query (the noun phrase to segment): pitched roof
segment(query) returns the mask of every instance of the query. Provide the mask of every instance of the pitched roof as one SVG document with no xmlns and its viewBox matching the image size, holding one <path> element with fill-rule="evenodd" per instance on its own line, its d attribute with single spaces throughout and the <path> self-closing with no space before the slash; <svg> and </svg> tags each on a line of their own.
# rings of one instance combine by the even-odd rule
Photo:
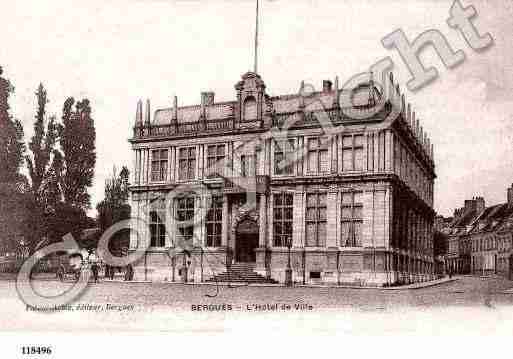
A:
<svg viewBox="0 0 513 359">
<path fill-rule="evenodd" d="M 484 232 L 503 230 L 507 230 L 509 228 L 513 229 L 513 207 L 508 205 L 507 203 L 503 203 L 486 208 L 472 224 L 472 228 L 471 232 L 472 234 Z"/>
<path fill-rule="evenodd" d="M 466 229 L 468 225 L 470 225 L 473 221 L 479 214 L 474 208 L 469 208 L 471 209 L 464 209 L 462 214 L 459 216 L 455 216 L 450 226 L 453 229 L 457 229 L 462 230 Z"/>
</svg>

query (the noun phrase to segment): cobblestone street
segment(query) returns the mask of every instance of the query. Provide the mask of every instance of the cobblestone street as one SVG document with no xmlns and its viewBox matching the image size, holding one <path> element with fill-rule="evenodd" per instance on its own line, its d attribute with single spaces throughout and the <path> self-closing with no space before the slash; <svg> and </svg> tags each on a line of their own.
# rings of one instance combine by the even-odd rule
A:
<svg viewBox="0 0 513 359">
<path fill-rule="evenodd" d="M 513 305 L 513 295 L 504 292 L 513 287 L 513 282 L 499 277 L 479 277 L 463 276 L 452 282 L 444 283 L 431 287 L 416 289 L 401 289 L 389 290 L 370 288 L 301 287 L 289 288 L 278 286 L 248 286 L 242 285 L 231 287 L 224 285 L 200 285 L 173 283 L 133 283 L 104 281 L 96 284 L 91 283 L 80 298 L 80 302 L 98 303 L 102 302 L 131 304 L 145 306 L 166 306 L 174 309 L 191 310 L 191 304 L 217 304 L 230 303 L 234 310 L 243 309 L 247 303 L 294 303 L 302 302 L 309 303 L 316 309 L 351 308 L 365 310 L 384 310 L 411 307 L 440 306 L 445 307 L 450 306 Z M 49 279 L 36 281 L 34 287 L 44 295 L 54 295 L 71 286 L 71 282 L 62 283 Z M 17 299 L 14 280 L 2 280 L 0 284 L 0 297 L 4 299 Z"/>
<path fill-rule="evenodd" d="M 504 291 L 513 287 L 513 282 L 499 278 L 461 277 L 456 281 L 431 287 L 412 290 L 395 290 L 336 288 L 297 288 L 244 286 L 232 288 L 220 286 L 218 292 L 215 285 L 154 284 L 142 283 L 104 282 L 90 285 L 81 296 L 72 304 L 81 308 L 72 312 L 42 313 L 28 310 L 18 297 L 13 279 L 0 281 L 0 296 L 3 304 L 0 310 L 2 321 L 6 329 L 30 328 L 34 330 L 56 329 L 93 330 L 100 328 L 118 330 L 184 330 L 225 330 L 232 327 L 238 319 L 249 317 L 259 320 L 260 325 L 267 325 L 270 318 L 280 315 L 280 319 L 287 318 L 300 322 L 306 319 L 322 318 L 323 328 L 346 326 L 347 330 L 378 330 L 380 318 L 389 330 L 394 330 L 385 319 L 387 315 L 402 323 L 395 330 L 414 330 L 430 328 L 436 333 L 436 322 L 452 317 L 467 330 L 469 323 L 483 327 L 490 326 L 494 328 L 502 323 L 495 320 L 466 322 L 474 312 L 478 316 L 486 313 L 498 318 L 509 318 L 504 312 L 510 312 L 513 304 L 513 294 Z M 34 286 L 41 294 L 54 295 L 72 284 L 50 280 L 37 280 Z M 369 327 L 365 322 L 379 320 Z M 415 321 L 401 321 L 411 316 Z M 284 325 L 286 321 L 281 321 L 280 325 Z"/>
</svg>

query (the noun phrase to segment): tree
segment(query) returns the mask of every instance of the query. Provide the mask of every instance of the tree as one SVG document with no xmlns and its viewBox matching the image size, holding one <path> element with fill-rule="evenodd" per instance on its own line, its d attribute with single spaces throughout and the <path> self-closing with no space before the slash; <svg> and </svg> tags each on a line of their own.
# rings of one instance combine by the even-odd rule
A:
<svg viewBox="0 0 513 359">
<path fill-rule="evenodd" d="M 17 251 L 23 241 L 24 231 L 24 224 L 30 213 L 27 209 L 26 203 L 27 201 L 27 195 L 18 191 L 18 189 L 15 184 L 4 184 L 0 184 L 0 226 L 1 230 L 0 237 L 0 253 L 12 253 Z"/>
<path fill-rule="evenodd" d="M 42 189 L 41 197 L 44 201 L 43 206 L 45 209 L 46 213 L 55 213 L 57 205 L 61 202 L 63 198 L 61 186 L 62 179 L 63 165 L 63 160 L 62 155 L 59 150 L 54 150 L 53 158 L 52 163 L 47 173 L 45 184 Z"/>
<path fill-rule="evenodd" d="M 2 77 L 3 70 L 0 65 L 0 163 L 2 164 L 0 168 L 0 184 L 12 183 L 17 185 L 22 192 L 26 183 L 26 178 L 20 174 L 20 169 L 23 164 L 23 159 L 25 148 L 23 139 L 24 135 L 23 128 L 19 120 L 13 120 L 9 112 L 8 98 L 15 89 L 10 82 Z"/>
<path fill-rule="evenodd" d="M 31 182 L 31 189 L 36 202 L 39 206 L 44 206 L 46 203 L 44 187 L 48 186 L 52 156 L 58 134 L 54 116 L 47 121 L 46 116 L 47 92 L 41 83 L 36 92 L 38 106 L 35 118 L 34 129 L 34 134 L 29 144 L 29 148 L 31 152 L 31 156 L 27 155 L 26 159 L 29 175 Z M 45 124 L 48 121 L 46 131 Z"/>
<path fill-rule="evenodd" d="M 23 227 L 25 231 L 24 240 L 26 247 L 31 255 L 36 249 L 38 245 L 43 239 L 47 238 L 48 230 L 48 216 L 55 213 L 56 206 L 61 200 L 62 196 L 60 192 L 59 177 L 60 169 L 62 165 L 62 157 L 55 147 L 58 134 L 58 128 L 55 122 L 55 117 L 46 118 L 46 106 L 48 102 L 47 92 L 42 83 L 39 85 L 36 92 L 37 106 L 34 124 L 34 133 L 29 144 L 30 153 L 25 158 L 30 181 L 30 195 L 27 199 L 30 210 L 30 215 L 25 219 Z"/>
<path fill-rule="evenodd" d="M 128 189 L 129 185 L 129 170 L 124 165 L 118 176 L 116 169 L 114 168 L 111 178 L 105 181 L 105 198 L 97 206 L 98 217 L 97 220 L 100 226 L 101 233 L 105 232 L 111 226 L 120 221 L 130 218 L 131 207 L 127 204 L 129 193 Z M 129 230 L 121 230 L 115 234 L 109 243 L 109 249 L 114 253 L 118 252 L 123 248 L 129 247 Z"/>
<path fill-rule="evenodd" d="M 48 235 L 49 243 L 53 243 L 61 241 L 66 234 L 71 234 L 75 240 L 79 241 L 83 230 L 87 228 L 95 227 L 96 225 L 95 221 L 87 216 L 85 211 L 83 209 L 64 202 L 61 202 L 56 205 L 55 213 L 48 217 Z"/>
<path fill-rule="evenodd" d="M 0 236 L 0 251 L 5 252 L 7 251 L 12 252 L 16 251 L 23 235 L 23 221 L 27 215 L 26 209 L 24 205 L 27 188 L 27 178 L 20 173 L 20 169 L 23 164 L 23 158 L 25 150 L 25 146 L 23 140 L 23 128 L 20 122 L 13 119 L 9 112 L 8 98 L 15 89 L 8 80 L 2 77 L 3 70 L 0 66 L 0 227 L 1 231 Z"/>
<path fill-rule="evenodd" d="M 63 109 L 62 123 L 59 127 L 59 138 L 62 151 L 62 167 L 61 186 L 65 203 L 84 209 L 90 208 L 90 196 L 87 191 L 92 185 L 96 160 L 96 152 L 95 143 L 96 137 L 94 121 L 91 117 L 91 109 L 89 100 L 85 99 L 75 104 L 74 98 L 70 97 L 65 101 Z"/>
<path fill-rule="evenodd" d="M 70 97 L 64 103 L 61 124 L 54 124 L 54 133 L 60 145 L 60 150 L 47 148 L 43 160 L 49 160 L 48 155 L 52 157 L 51 163 L 47 161 L 45 173 L 40 191 L 40 197 L 46 211 L 47 235 L 49 243 L 62 240 L 63 236 L 69 233 L 79 242 L 84 229 L 96 227 L 95 220 L 87 217 L 86 209 L 90 207 L 90 197 L 87 191 L 92 184 L 96 159 L 95 144 L 96 137 L 93 119 L 91 117 L 91 107 L 87 99 L 75 103 L 74 98 Z M 50 133 L 50 123 L 47 135 Z M 50 139 L 44 143 L 51 143 Z M 43 104 L 42 100 L 37 102 Z"/>
</svg>

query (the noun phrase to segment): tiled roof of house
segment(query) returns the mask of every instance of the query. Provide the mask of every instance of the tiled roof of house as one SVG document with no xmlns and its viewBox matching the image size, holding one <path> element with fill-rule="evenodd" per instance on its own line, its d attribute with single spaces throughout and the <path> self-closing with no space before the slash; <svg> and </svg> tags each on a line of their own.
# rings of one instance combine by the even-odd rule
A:
<svg viewBox="0 0 513 359">
<path fill-rule="evenodd" d="M 439 231 L 448 235 L 457 236 L 495 231 L 513 231 L 513 206 L 504 203 L 487 207 L 480 211 L 475 208 L 462 208 L 455 211 L 455 215 L 452 219 L 444 218 L 443 222 L 440 226 Z"/>
<path fill-rule="evenodd" d="M 479 214 L 473 207 L 469 209 L 463 209 L 461 216 L 455 216 L 450 226 L 451 229 L 450 234 L 464 234 L 468 231 L 468 227 Z"/>
<path fill-rule="evenodd" d="M 507 229 L 513 221 L 513 207 L 508 205 L 507 203 L 503 203 L 486 208 L 472 224 L 472 228 L 471 233 L 473 234 L 483 232 L 495 231 L 503 229 Z"/>
</svg>

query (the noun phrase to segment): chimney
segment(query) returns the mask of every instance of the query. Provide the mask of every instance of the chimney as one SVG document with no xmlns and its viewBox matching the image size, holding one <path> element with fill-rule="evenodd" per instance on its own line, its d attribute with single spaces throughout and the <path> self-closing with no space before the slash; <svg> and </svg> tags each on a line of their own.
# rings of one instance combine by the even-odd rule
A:
<svg viewBox="0 0 513 359">
<path fill-rule="evenodd" d="M 299 98 L 300 102 L 299 107 L 302 109 L 304 109 L 305 105 L 305 100 L 304 102 L 305 94 L 305 84 L 304 80 L 302 80 L 300 86 L 300 94 Z"/>
<path fill-rule="evenodd" d="M 466 211 L 475 210 L 475 205 L 476 203 L 474 198 L 470 200 L 465 200 L 464 203 L 464 210 Z"/>
<path fill-rule="evenodd" d="M 323 92 L 331 92 L 332 90 L 332 81 L 328 80 L 323 80 Z"/>
<path fill-rule="evenodd" d="M 508 206 L 513 207 L 513 183 L 510 188 L 507 189 L 507 200 Z"/>
<path fill-rule="evenodd" d="M 178 118 L 178 101 L 177 96 L 174 96 L 173 103 L 173 120 L 177 120 Z"/>
<path fill-rule="evenodd" d="M 339 107 L 339 77 L 337 76 L 335 77 L 335 81 L 334 85 L 335 85 L 334 91 L 335 89 L 335 94 L 334 105 L 335 107 Z"/>
<path fill-rule="evenodd" d="M 145 123 L 149 125 L 151 120 L 151 116 L 150 101 L 151 100 L 147 99 L 146 102 Z"/>
<path fill-rule="evenodd" d="M 215 94 L 214 92 L 202 92 L 201 95 L 201 104 L 204 106 L 210 106 L 214 104 Z"/>
<path fill-rule="evenodd" d="M 483 197 L 476 197 L 475 200 L 475 209 L 477 214 L 479 214 L 484 211 L 485 207 L 485 201 Z"/>
<path fill-rule="evenodd" d="M 136 117 L 136 125 L 142 124 L 143 120 L 143 105 L 141 100 L 138 100 L 137 104 Z"/>
</svg>

